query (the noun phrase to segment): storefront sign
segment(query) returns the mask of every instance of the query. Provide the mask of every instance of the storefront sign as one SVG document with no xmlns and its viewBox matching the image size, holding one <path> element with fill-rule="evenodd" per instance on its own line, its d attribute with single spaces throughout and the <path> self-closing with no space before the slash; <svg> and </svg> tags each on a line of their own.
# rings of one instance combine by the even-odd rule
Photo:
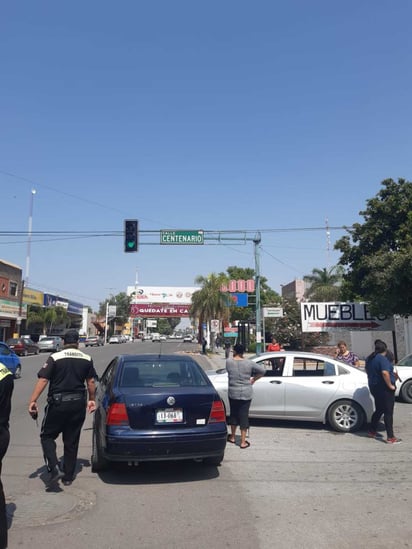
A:
<svg viewBox="0 0 412 549">
<path fill-rule="evenodd" d="M 301 310 L 302 332 L 317 332 L 328 331 L 338 329 L 359 330 L 375 330 L 390 331 L 394 329 L 393 317 L 389 318 L 383 315 L 372 316 L 366 303 L 321 302 L 317 303 L 305 302 L 301 304 Z"/>
<path fill-rule="evenodd" d="M 132 304 L 130 307 L 130 316 L 133 317 L 139 316 L 147 318 L 150 317 L 190 317 L 189 313 L 190 305 L 163 304 L 165 305 L 157 304 Z"/>
</svg>

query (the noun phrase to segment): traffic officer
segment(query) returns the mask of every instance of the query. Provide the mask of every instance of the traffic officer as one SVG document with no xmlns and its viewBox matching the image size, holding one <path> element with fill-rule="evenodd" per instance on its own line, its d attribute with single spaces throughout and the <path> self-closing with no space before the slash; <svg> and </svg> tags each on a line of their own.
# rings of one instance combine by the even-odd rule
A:
<svg viewBox="0 0 412 549">
<path fill-rule="evenodd" d="M 2 460 L 8 448 L 10 438 L 9 429 L 9 421 L 11 409 L 11 401 L 14 385 L 14 381 L 12 373 L 7 368 L 4 364 L 0 363 L 0 549 L 4 549 L 7 547 L 8 537 L 7 529 L 8 527 L 7 520 L 5 496 L 1 479 Z"/>
<path fill-rule="evenodd" d="M 37 399 L 49 383 L 47 403 L 41 427 L 40 437 L 45 461 L 50 475 L 50 484 L 61 480 L 66 487 L 72 483 L 75 471 L 81 431 L 86 415 L 86 407 L 89 413 L 95 412 L 95 378 L 97 377 L 92 358 L 78 349 L 79 335 L 76 330 L 68 330 L 64 336 L 64 346 L 61 351 L 51 354 L 37 375 L 38 379 L 29 402 L 29 412 L 31 416 L 36 418 L 38 413 Z M 56 452 L 56 439 L 61 433 L 64 449 L 64 457 L 62 469 L 59 464 Z M 86 382 L 88 395 L 86 395 L 85 382 Z"/>
</svg>

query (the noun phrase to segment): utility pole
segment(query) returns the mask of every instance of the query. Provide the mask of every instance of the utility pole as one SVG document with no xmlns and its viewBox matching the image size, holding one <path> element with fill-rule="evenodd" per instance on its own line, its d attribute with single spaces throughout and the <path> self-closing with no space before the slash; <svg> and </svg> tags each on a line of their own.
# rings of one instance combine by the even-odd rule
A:
<svg viewBox="0 0 412 549">
<path fill-rule="evenodd" d="M 30 260 L 31 246 L 32 232 L 33 206 L 34 196 L 36 193 L 36 189 L 31 189 L 30 202 L 29 213 L 28 224 L 28 228 L 27 249 L 26 262 L 25 281 L 25 285 L 27 288 L 29 284 L 30 266 Z"/>
<path fill-rule="evenodd" d="M 261 321 L 262 316 L 261 313 L 260 290 L 260 264 L 259 245 L 261 242 L 261 235 L 259 231 L 253 240 L 254 245 L 255 267 L 255 280 L 256 302 L 256 355 L 261 353 L 262 330 Z"/>
</svg>

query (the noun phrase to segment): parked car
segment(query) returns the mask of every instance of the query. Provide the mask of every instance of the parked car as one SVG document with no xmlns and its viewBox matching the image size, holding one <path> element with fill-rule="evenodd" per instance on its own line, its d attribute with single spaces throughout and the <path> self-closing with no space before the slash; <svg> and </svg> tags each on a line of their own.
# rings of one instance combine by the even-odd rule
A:
<svg viewBox="0 0 412 549">
<path fill-rule="evenodd" d="M 201 459 L 209 465 L 219 465 L 224 457 L 227 436 L 226 417 L 222 401 L 203 369 L 191 357 L 172 355 L 117 355 L 110 363 L 101 377 L 97 388 L 92 441 L 92 470 L 96 472 L 107 468 L 111 462 L 131 462 L 194 459 Z"/>
<path fill-rule="evenodd" d="M 395 396 L 400 397 L 403 401 L 408 403 L 412 403 L 412 354 L 410 354 L 401 359 L 395 366 L 395 370 L 397 371 L 399 378 L 396 384 Z"/>
<path fill-rule="evenodd" d="M 153 332 L 152 334 L 151 332 L 151 338 L 152 342 L 156 342 L 160 341 L 160 334 L 158 333 Z"/>
<path fill-rule="evenodd" d="M 104 345 L 104 341 L 102 337 L 100 336 L 88 336 L 85 340 L 85 347 L 94 346 L 102 346 Z"/>
<path fill-rule="evenodd" d="M 0 342 L 0 362 L 4 364 L 12 373 L 16 379 L 21 377 L 21 365 L 20 360 L 16 353 L 10 349 L 10 347 L 4 342 Z"/>
<path fill-rule="evenodd" d="M 191 335 L 185 335 L 183 339 L 184 342 L 193 342 L 193 336 Z"/>
<path fill-rule="evenodd" d="M 6 341 L 6 343 L 17 355 L 22 356 L 26 356 L 30 354 L 39 354 L 40 351 L 38 345 L 29 338 L 25 337 L 21 337 L 19 338 L 11 338 Z"/>
<path fill-rule="evenodd" d="M 121 342 L 120 336 L 114 335 L 109 338 L 109 344 L 120 344 Z"/>
<path fill-rule="evenodd" d="M 62 338 L 58 336 L 52 336 L 46 337 L 41 339 L 37 344 L 40 352 L 56 352 L 62 349 L 64 345 L 64 342 Z"/>
<path fill-rule="evenodd" d="M 358 430 L 370 419 L 374 409 L 373 400 L 369 391 L 366 373 L 358 368 L 347 365 L 326 355 L 301 352 L 281 351 L 264 353 L 260 355 L 251 357 L 251 360 L 264 366 L 266 370 L 265 376 L 259 379 L 254 385 L 254 391 L 249 414 L 250 418 L 263 418 L 327 422 L 335 431 L 348 432 Z M 228 389 L 228 377 L 225 369 L 207 372 L 229 412 Z"/>
</svg>

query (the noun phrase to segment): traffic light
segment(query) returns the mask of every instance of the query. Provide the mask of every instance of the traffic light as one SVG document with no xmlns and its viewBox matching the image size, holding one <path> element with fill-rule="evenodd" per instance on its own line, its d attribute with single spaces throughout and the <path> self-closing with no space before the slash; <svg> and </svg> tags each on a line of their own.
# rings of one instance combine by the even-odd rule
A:
<svg viewBox="0 0 412 549">
<path fill-rule="evenodd" d="M 137 252 L 138 248 L 138 220 L 124 220 L 124 250 L 126 253 L 133 252 Z"/>
</svg>

